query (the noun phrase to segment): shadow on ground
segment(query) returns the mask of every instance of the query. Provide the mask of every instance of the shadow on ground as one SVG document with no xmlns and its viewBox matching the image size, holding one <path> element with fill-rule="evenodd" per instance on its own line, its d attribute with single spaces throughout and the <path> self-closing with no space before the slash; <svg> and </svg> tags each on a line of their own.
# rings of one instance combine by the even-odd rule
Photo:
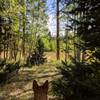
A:
<svg viewBox="0 0 100 100">
<path fill-rule="evenodd" d="M 7 85 L 0 86 L 0 100 L 32 100 L 33 98 L 32 83 L 35 78 L 38 82 L 40 84 L 44 83 L 45 80 L 49 80 L 49 84 L 55 77 L 59 76 L 59 74 L 55 66 L 51 65 L 43 65 L 41 66 L 36 66 L 29 69 L 30 68 L 23 68 L 19 71 L 18 75 L 15 76 L 10 79 L 6 84 Z M 52 98 L 52 96 L 50 92 L 51 90 L 49 89 L 49 97 L 53 99 L 51 99 L 48 100 L 57 100 Z"/>
</svg>

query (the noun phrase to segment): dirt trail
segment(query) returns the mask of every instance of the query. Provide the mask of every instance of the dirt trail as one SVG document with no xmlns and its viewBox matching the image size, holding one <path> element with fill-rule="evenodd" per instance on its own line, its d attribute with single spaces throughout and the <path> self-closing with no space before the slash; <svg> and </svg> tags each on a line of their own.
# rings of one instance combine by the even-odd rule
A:
<svg viewBox="0 0 100 100">
<path fill-rule="evenodd" d="M 46 80 L 49 80 L 49 84 L 50 86 L 50 82 L 56 77 L 60 75 L 59 74 L 55 66 L 50 65 L 46 64 L 46 65 L 39 66 L 35 66 L 29 69 L 30 68 L 24 68 L 24 69 L 22 68 L 19 72 L 19 74 L 15 76 L 10 80 L 9 81 L 6 85 L 0 87 L 0 100 L 32 100 L 33 96 L 32 85 L 33 80 L 36 79 L 40 85 L 41 84 Z M 51 92 L 50 92 L 51 90 L 49 89 L 49 95 L 51 98 Z"/>
</svg>

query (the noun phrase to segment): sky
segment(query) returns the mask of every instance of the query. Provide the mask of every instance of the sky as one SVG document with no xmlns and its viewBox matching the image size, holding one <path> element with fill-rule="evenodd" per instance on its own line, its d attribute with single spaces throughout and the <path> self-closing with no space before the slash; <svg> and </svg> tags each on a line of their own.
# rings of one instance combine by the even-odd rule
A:
<svg viewBox="0 0 100 100">
<path fill-rule="evenodd" d="M 56 34 L 56 2 L 55 4 L 56 0 L 47 0 L 46 4 L 47 8 L 46 14 L 47 13 L 49 18 L 48 21 L 48 26 L 49 30 L 51 33 L 51 35 L 55 36 Z M 61 30 L 63 31 L 60 31 L 60 34 L 64 34 L 64 30 L 61 29 L 63 29 L 64 23 L 60 21 L 60 30 Z"/>
<path fill-rule="evenodd" d="M 55 18 L 56 10 L 54 0 L 47 0 L 47 4 L 46 2 L 47 7 L 47 11 L 46 11 L 48 15 L 49 19 L 48 20 L 48 26 L 49 30 L 51 33 L 51 35 L 55 35 L 56 31 L 56 22 Z"/>
</svg>

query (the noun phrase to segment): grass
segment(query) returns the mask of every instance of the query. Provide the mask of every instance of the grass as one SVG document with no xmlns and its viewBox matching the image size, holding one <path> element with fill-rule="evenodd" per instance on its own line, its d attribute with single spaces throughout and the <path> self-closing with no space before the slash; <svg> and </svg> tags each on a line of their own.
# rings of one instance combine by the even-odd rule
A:
<svg viewBox="0 0 100 100">
<path fill-rule="evenodd" d="M 49 63 L 50 62 L 57 62 L 56 57 L 56 52 L 45 52 L 45 55 Z M 60 60 L 64 60 L 65 56 L 64 52 L 60 52 Z"/>
<path fill-rule="evenodd" d="M 43 84 L 45 80 L 48 80 L 49 82 L 49 90 L 48 92 L 49 100 L 57 100 L 53 98 L 53 96 L 51 88 L 51 81 L 55 79 L 56 77 L 60 77 L 58 71 L 59 70 L 55 67 L 59 67 L 57 65 L 61 62 L 57 61 L 56 60 L 54 53 L 48 53 L 47 55 L 46 53 L 46 58 L 47 56 L 48 60 L 45 64 L 38 66 L 34 66 L 31 68 L 21 68 L 18 74 L 18 75 L 15 76 L 10 79 L 5 85 L 1 86 L 0 87 L 0 100 L 32 100 L 33 96 L 32 85 L 32 83 L 34 79 L 38 81 L 37 82 L 40 84 Z"/>
</svg>

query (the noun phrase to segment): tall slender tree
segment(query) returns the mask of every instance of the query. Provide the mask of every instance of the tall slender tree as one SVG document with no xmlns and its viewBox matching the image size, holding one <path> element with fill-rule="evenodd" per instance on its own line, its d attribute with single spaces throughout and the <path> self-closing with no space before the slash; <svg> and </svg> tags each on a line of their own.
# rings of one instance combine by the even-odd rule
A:
<svg viewBox="0 0 100 100">
<path fill-rule="evenodd" d="M 72 59 L 72 63 L 69 65 L 66 64 L 66 62 L 62 62 L 62 65 L 60 69 L 62 76 L 63 77 L 54 82 L 54 90 L 56 95 L 63 98 L 63 100 L 71 99 L 72 100 L 99 100 L 100 98 L 100 66 L 99 68 L 100 64 L 100 24 L 99 19 L 100 21 L 100 14 L 99 16 L 100 10 L 100 0 L 72 0 L 72 2 L 70 2 L 70 5 L 73 5 L 73 2 L 76 6 L 73 7 L 70 12 L 72 14 L 76 17 L 78 17 L 79 18 L 70 19 L 73 21 L 73 25 L 76 27 L 77 24 L 76 32 L 79 39 L 79 40 L 77 40 L 75 44 L 76 46 L 78 45 L 81 50 L 85 51 L 86 55 L 88 59 L 85 59 L 84 64 L 82 60 L 77 60 L 77 56 L 78 57 L 76 54 L 76 58 Z M 81 41 L 78 41 L 80 40 L 81 38 Z"/>
<path fill-rule="evenodd" d="M 56 3 L 56 10 L 57 8 L 56 15 L 56 19 L 57 17 L 56 22 L 56 33 L 57 31 L 56 36 L 56 44 L 57 52 L 56 57 L 57 55 L 57 60 L 61 59 L 60 58 L 60 46 L 59 41 L 60 43 L 59 30 L 59 1 L 61 0 L 57 0 Z"/>
</svg>

